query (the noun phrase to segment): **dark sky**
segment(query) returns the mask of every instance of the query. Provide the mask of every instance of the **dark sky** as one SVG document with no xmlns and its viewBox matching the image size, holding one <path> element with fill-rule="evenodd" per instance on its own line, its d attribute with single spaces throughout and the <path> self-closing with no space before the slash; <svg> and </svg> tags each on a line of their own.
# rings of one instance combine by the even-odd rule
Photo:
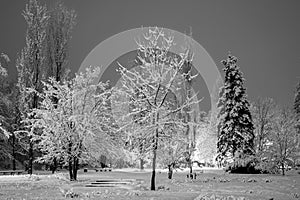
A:
<svg viewBox="0 0 300 200">
<path fill-rule="evenodd" d="M 78 70 L 82 61 L 97 44 L 113 35 L 129 29 L 150 26 L 158 26 L 188 33 L 192 27 L 193 38 L 205 48 L 220 69 L 224 66 L 219 62 L 226 57 L 229 51 L 239 58 L 239 65 L 246 79 L 246 85 L 249 98 L 252 100 L 259 96 L 273 98 L 282 105 L 289 105 L 293 102 L 295 85 L 300 78 L 300 0 L 281 1 L 269 0 L 209 0 L 201 1 L 149 0 L 118 0 L 63 0 L 66 6 L 76 10 L 78 17 L 70 48 L 70 60 L 69 65 L 74 71 Z M 0 0 L 0 51 L 8 54 L 12 61 L 10 72 L 14 77 L 15 73 L 14 67 L 16 56 L 24 46 L 26 25 L 21 13 L 28 1 L 14 0 Z M 40 1 L 49 5 L 55 1 Z"/>
</svg>

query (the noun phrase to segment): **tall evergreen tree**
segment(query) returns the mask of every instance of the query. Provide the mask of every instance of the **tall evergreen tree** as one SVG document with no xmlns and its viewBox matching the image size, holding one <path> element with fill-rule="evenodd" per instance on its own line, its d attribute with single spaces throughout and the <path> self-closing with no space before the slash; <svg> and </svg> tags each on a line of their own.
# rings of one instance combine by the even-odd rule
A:
<svg viewBox="0 0 300 200">
<path fill-rule="evenodd" d="M 218 159 L 222 160 L 225 158 L 234 158 L 238 153 L 247 154 L 253 154 L 253 150 L 254 134 L 253 132 L 254 128 L 250 111 L 250 105 L 247 99 L 246 89 L 243 85 L 245 80 L 242 73 L 237 65 L 237 58 L 229 54 L 227 59 L 222 61 L 224 68 L 225 75 L 224 80 L 224 85 L 221 89 L 220 94 L 220 98 L 218 103 L 218 107 L 220 108 L 219 114 L 218 133 L 218 141 L 217 145 L 218 151 Z"/>
</svg>

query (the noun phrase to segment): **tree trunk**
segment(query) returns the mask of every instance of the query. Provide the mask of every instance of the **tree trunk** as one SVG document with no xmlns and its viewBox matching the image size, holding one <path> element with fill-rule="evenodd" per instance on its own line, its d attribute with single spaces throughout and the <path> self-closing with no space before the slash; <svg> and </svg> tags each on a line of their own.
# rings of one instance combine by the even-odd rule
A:
<svg viewBox="0 0 300 200">
<path fill-rule="evenodd" d="M 156 132 L 154 140 L 153 156 L 152 165 L 152 169 L 151 184 L 151 190 L 155 190 L 155 179 L 156 159 L 157 149 L 158 141 L 158 128 L 156 128 Z"/>
<path fill-rule="evenodd" d="M 72 144 L 73 143 L 69 142 L 68 147 L 68 152 L 69 156 L 68 161 L 68 167 L 70 179 L 70 181 L 73 181 L 74 180 L 74 176 L 72 168 L 73 168 L 72 165 L 73 167 L 72 158 L 72 154 L 71 156 L 72 148 Z"/>
<path fill-rule="evenodd" d="M 188 158 L 187 162 L 188 160 L 189 173 L 189 177 L 192 178 L 192 158 L 191 160 L 192 155 L 193 145 L 193 141 L 192 130 L 190 126 L 192 125 L 188 124 L 191 120 L 190 114 L 187 111 L 185 118 L 186 116 L 186 118 L 185 122 L 187 123 L 186 127 L 187 127 L 186 131 L 186 135 L 188 139 L 188 143 L 187 147 L 188 153 Z"/>
<path fill-rule="evenodd" d="M 139 151 L 140 155 L 143 155 L 143 141 L 141 140 L 139 140 L 140 144 L 139 147 Z M 142 157 L 140 157 L 139 161 L 140 159 L 140 170 L 144 170 L 144 166 L 142 165 L 144 165 L 144 161 Z"/>
<path fill-rule="evenodd" d="M 282 175 L 284 176 L 285 175 L 285 171 L 284 164 L 282 161 L 281 165 L 282 169 Z"/>
<path fill-rule="evenodd" d="M 52 166 L 52 174 L 54 174 L 57 168 L 57 160 L 54 156 Z"/>
<path fill-rule="evenodd" d="M 168 179 L 172 179 L 173 172 L 172 165 L 168 165 Z"/>
<path fill-rule="evenodd" d="M 151 190 L 155 190 L 155 179 L 156 171 L 155 173 L 156 163 L 156 150 L 153 150 L 153 154 L 152 169 L 151 184 Z"/>
<path fill-rule="evenodd" d="M 15 135 L 13 132 L 12 137 L 12 154 L 13 158 L 12 162 L 13 170 L 16 170 L 16 160 L 15 145 Z"/>
<path fill-rule="evenodd" d="M 233 161 L 233 165 L 234 169 L 236 165 L 236 159 L 235 155 L 236 151 L 234 147 L 232 151 Z"/>
<path fill-rule="evenodd" d="M 74 156 L 73 163 L 73 178 L 75 182 L 77 179 L 77 174 L 79 162 L 79 159 L 75 157 Z"/>
<path fill-rule="evenodd" d="M 29 158 L 28 167 L 28 174 L 29 174 L 31 175 L 33 171 L 33 158 L 34 160 L 33 155 L 33 142 L 31 141 L 32 137 L 33 136 L 30 136 L 29 141 L 29 149 L 28 154 Z"/>
<path fill-rule="evenodd" d="M 72 159 L 73 158 L 69 157 L 68 166 L 70 180 L 71 181 L 75 180 L 74 179 L 72 167 Z"/>
<path fill-rule="evenodd" d="M 191 179 L 193 179 L 192 172 L 193 174 L 192 165 L 191 154 L 189 154 L 189 164 L 188 162 L 189 166 L 189 174 Z"/>
<path fill-rule="evenodd" d="M 142 165 L 144 165 L 144 161 L 141 157 L 140 159 L 140 170 L 144 170 L 144 166 Z"/>
<path fill-rule="evenodd" d="M 61 69 L 62 63 L 60 62 L 56 62 L 56 68 L 57 66 L 56 71 L 56 81 L 59 82 L 60 80 L 61 73 Z"/>
</svg>

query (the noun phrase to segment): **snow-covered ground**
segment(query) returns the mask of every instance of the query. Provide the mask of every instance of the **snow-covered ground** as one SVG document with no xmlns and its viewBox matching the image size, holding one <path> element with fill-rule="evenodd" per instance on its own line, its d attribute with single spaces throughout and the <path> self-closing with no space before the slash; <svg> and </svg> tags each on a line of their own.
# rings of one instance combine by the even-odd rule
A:
<svg viewBox="0 0 300 200">
<path fill-rule="evenodd" d="M 138 168 L 124 168 L 120 169 L 113 169 L 113 171 L 121 172 L 125 172 L 138 173 L 152 172 L 152 169 L 150 168 L 146 168 L 142 170 Z M 212 171 L 218 171 L 223 172 L 223 168 L 205 167 L 193 167 L 193 171 L 205 171 L 203 172 Z M 180 169 L 174 169 L 174 172 L 189 172 L 189 168 L 182 168 Z M 156 172 L 168 172 L 168 169 L 164 168 L 166 169 L 156 169 Z"/>
</svg>

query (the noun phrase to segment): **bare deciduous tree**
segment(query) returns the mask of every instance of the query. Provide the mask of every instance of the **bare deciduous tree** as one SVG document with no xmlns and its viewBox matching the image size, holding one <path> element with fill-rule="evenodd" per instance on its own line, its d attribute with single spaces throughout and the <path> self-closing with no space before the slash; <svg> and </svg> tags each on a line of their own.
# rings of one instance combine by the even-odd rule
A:
<svg viewBox="0 0 300 200">
<path fill-rule="evenodd" d="M 295 126 L 296 119 L 294 114 L 291 109 L 287 108 L 278 108 L 272 124 L 272 133 L 270 137 L 269 149 L 268 150 L 270 154 L 271 161 L 272 161 L 279 165 L 282 171 L 282 175 L 285 175 L 286 166 L 291 165 L 293 160 L 299 151 L 299 136 L 297 133 Z"/>
<path fill-rule="evenodd" d="M 273 100 L 274 99 L 268 98 L 265 99 L 259 98 L 251 105 L 252 116 L 255 129 L 254 130 L 255 137 L 254 142 L 255 149 L 256 155 L 262 158 L 265 151 L 267 147 L 268 140 L 268 136 L 270 135 L 272 128 L 272 121 L 275 114 L 274 111 L 275 113 L 276 106 Z"/>
</svg>

